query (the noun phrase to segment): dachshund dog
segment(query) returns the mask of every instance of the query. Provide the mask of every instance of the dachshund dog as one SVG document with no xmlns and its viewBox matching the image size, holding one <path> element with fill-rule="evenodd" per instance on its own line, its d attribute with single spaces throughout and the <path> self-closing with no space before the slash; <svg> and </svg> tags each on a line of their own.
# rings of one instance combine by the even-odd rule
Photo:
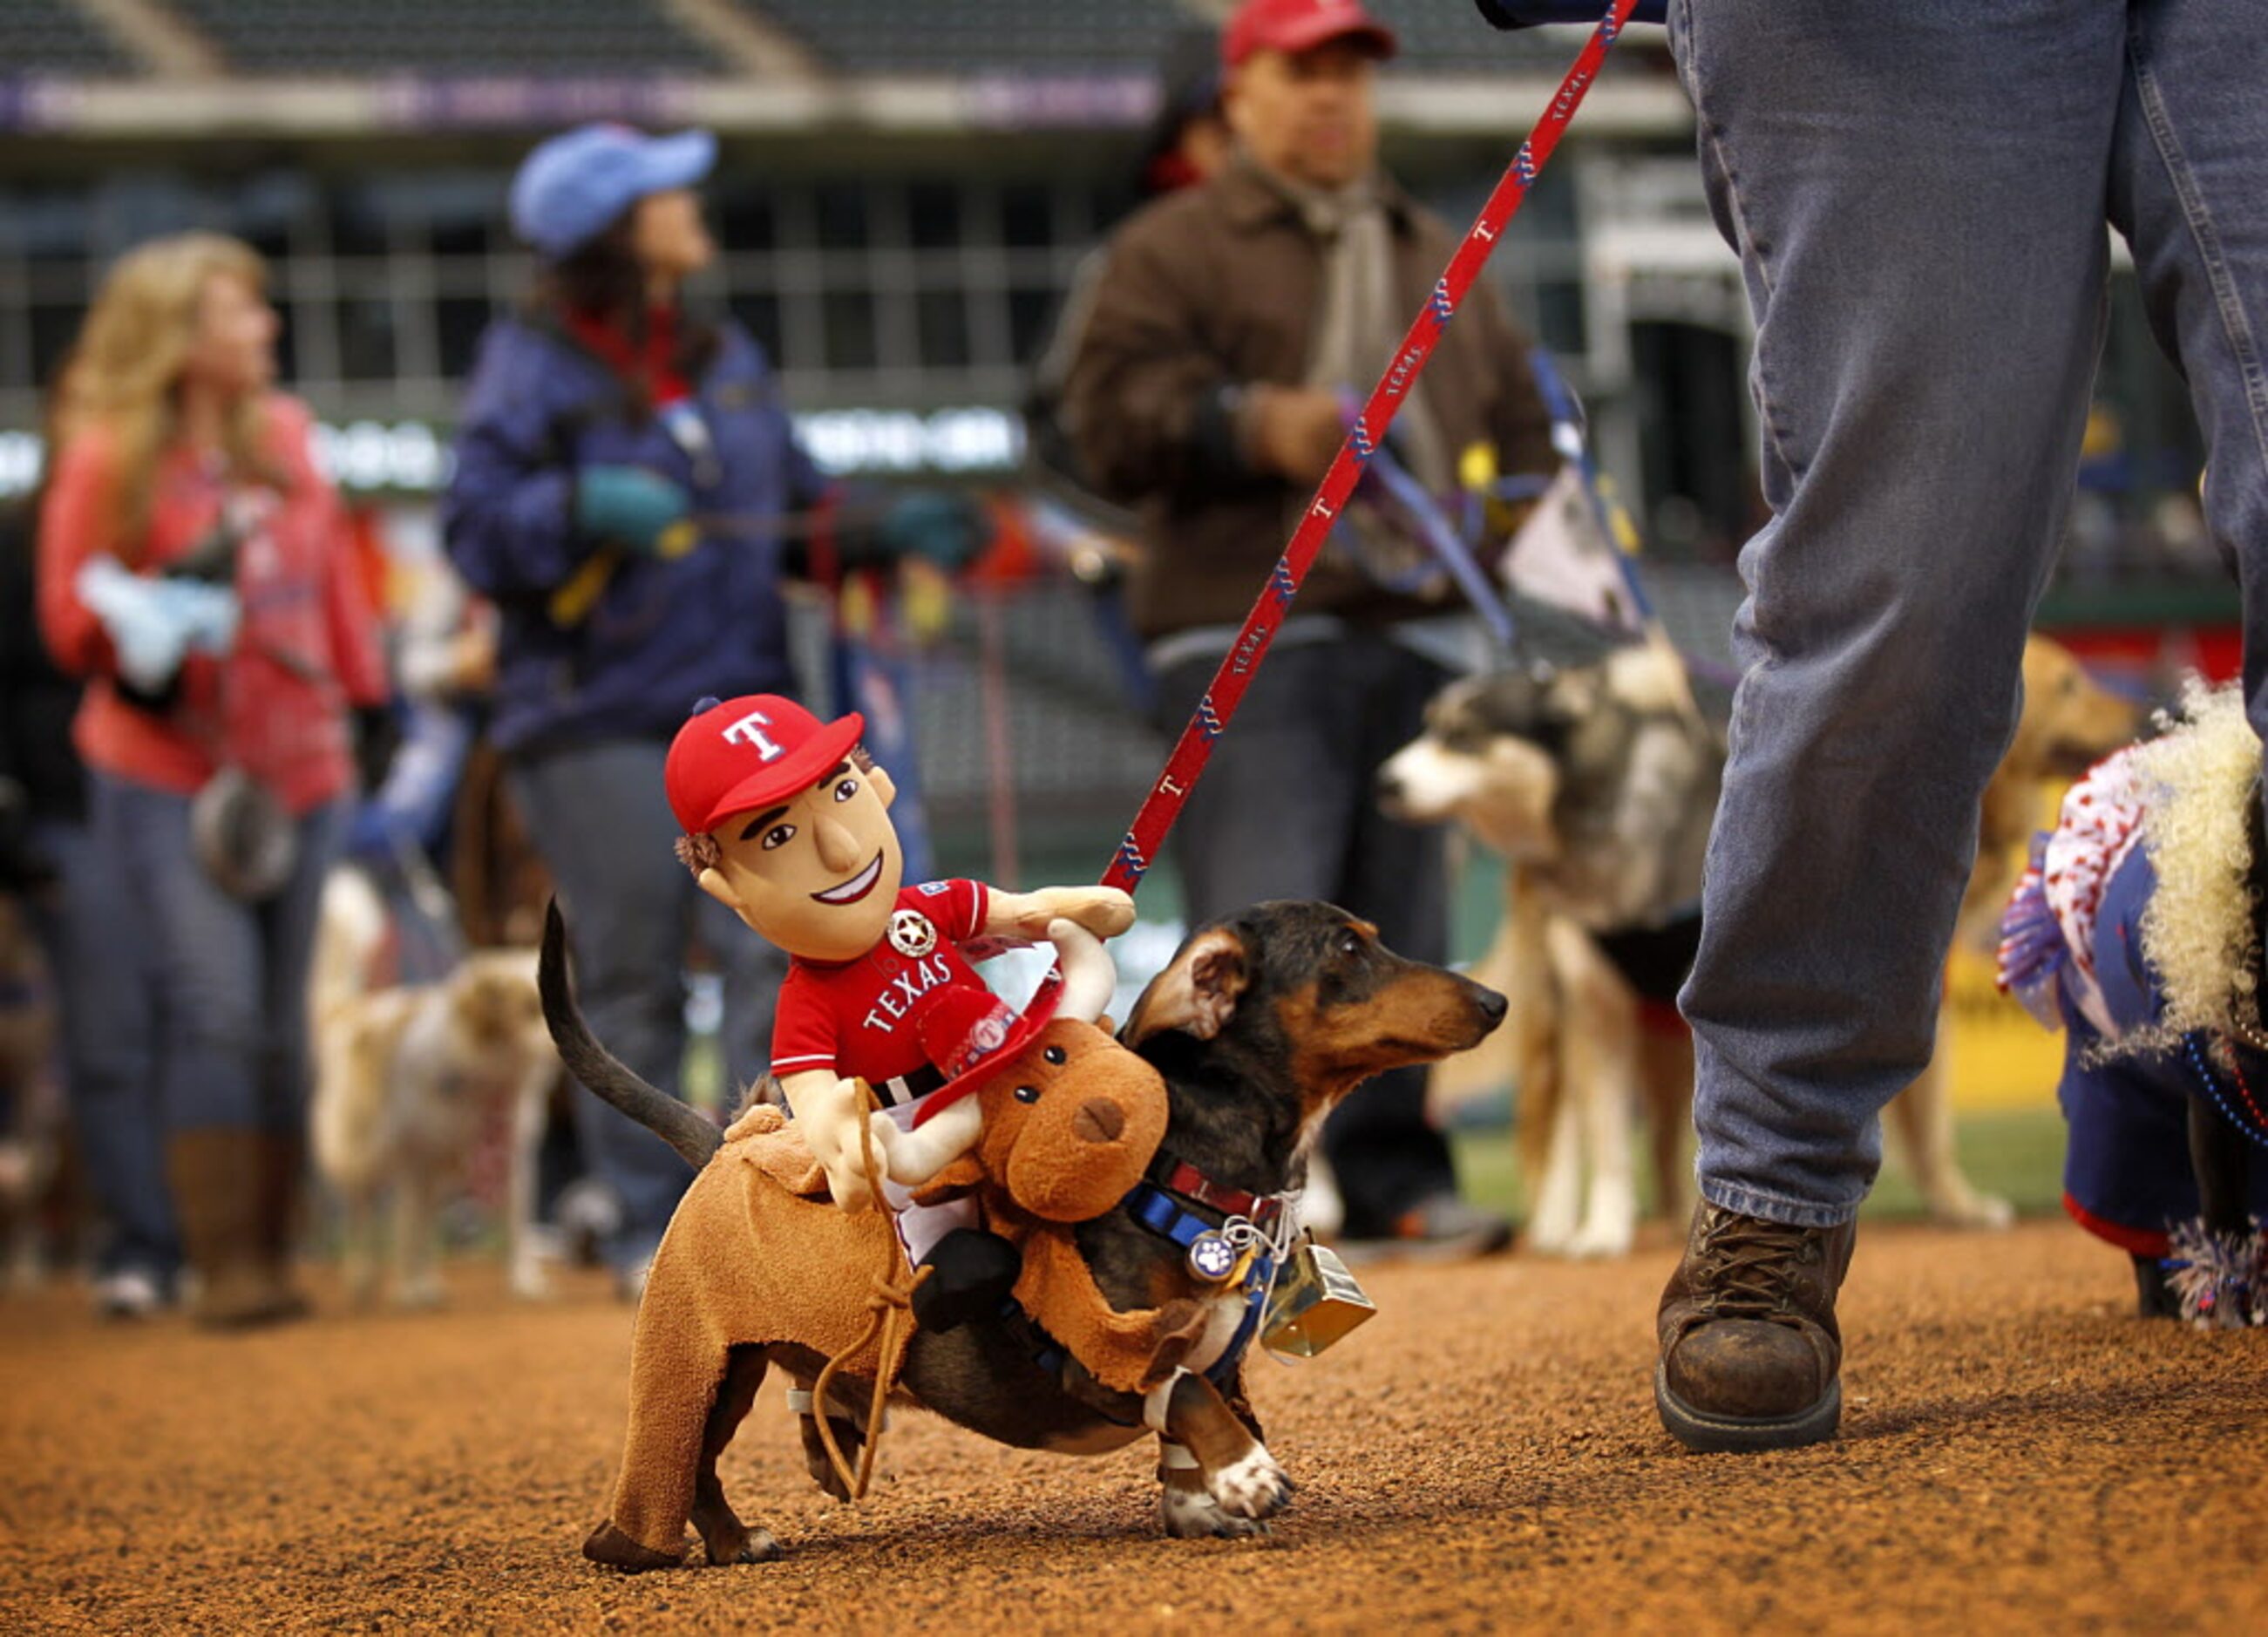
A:
<svg viewBox="0 0 2268 1637">
<path fill-rule="evenodd" d="M 1327 903 L 1263 903 L 1197 930 L 1141 996 L 1119 1038 L 1164 1079 L 1169 1117 L 1147 1179 L 1105 1213 L 1071 1229 L 1094 1286 L 1120 1314 L 1198 1304 L 1203 1322 L 1176 1342 L 1180 1365 L 1147 1392 L 1109 1388 L 1018 1310 L 911 1336 L 895 1385 L 898 1398 L 1008 1446 L 1102 1454 L 1153 1433 L 1160 1438 L 1161 1515 L 1169 1535 L 1257 1534 L 1290 1498 L 1289 1478 L 1266 1447 L 1242 1388 L 1241 1365 L 1267 1292 L 1268 1256 L 1246 1257 L 1234 1273 L 1208 1268 L 1199 1242 L 1219 1238 L 1250 1248 L 1287 1219 L 1311 1138 L 1336 1102 L 1373 1074 L 1470 1048 L 1502 1020 L 1504 999 L 1455 974 L 1392 955 L 1368 925 Z M 743 1524 L 725 1501 L 714 1468 L 773 1364 L 796 1382 L 807 1463 L 822 1488 L 843 1495 L 814 1423 L 822 1415 L 847 1459 L 855 1459 L 868 1434 L 864 1411 L 877 1374 L 873 1360 L 854 1358 L 822 1405 L 811 1396 L 826 1354 L 745 1318 L 719 1334 L 722 1357 L 691 1360 L 682 1387 L 707 1412 L 670 1445 L 682 1454 L 656 1504 L 615 1511 L 584 1545 L 586 1556 L 626 1570 L 674 1567 L 684 1560 L 683 1523 L 691 1521 L 712 1564 L 778 1556 L 773 1537 Z M 735 1233 L 703 1205 L 672 1222 L 639 1317 L 683 1282 L 687 1301 L 707 1305 L 699 1286 L 728 1281 L 851 1285 L 831 1267 L 775 1271 L 797 1255 L 824 1262 L 838 1240 L 867 1249 L 895 1243 L 886 1221 L 813 1202 L 809 1238 L 766 1243 L 754 1264 Z M 587 1035 L 564 977 L 563 941 L 547 934 L 541 974 L 546 1017 L 570 1070 L 596 1094 L 660 1133 L 702 1169 L 688 1202 L 742 1186 L 706 1121 L 630 1074 Z"/>
</svg>

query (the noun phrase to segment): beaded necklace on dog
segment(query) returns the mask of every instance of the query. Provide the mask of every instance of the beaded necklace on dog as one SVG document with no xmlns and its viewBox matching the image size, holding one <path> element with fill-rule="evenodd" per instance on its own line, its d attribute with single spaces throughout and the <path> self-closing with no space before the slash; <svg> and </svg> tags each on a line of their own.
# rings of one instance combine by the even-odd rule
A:
<svg viewBox="0 0 2268 1637">
<path fill-rule="evenodd" d="M 2220 1077 L 2215 1073 L 2198 1031 L 2183 1036 L 2183 1043 L 2186 1057 L 2211 1102 L 2230 1125 L 2256 1144 L 2268 1148 L 2268 1120 L 2245 1077 L 2235 1051 L 2228 1054 L 2228 1073 L 2245 1110 L 2242 1114 L 2223 1092 Z"/>
</svg>

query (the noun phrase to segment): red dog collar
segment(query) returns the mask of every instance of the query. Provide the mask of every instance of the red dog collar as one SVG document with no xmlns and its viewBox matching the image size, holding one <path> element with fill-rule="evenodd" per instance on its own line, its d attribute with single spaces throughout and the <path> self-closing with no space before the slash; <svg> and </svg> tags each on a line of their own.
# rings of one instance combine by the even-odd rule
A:
<svg viewBox="0 0 2268 1637">
<path fill-rule="evenodd" d="M 1164 1161 L 1154 1169 L 1153 1179 L 1159 1187 L 1230 1216 L 1242 1216 L 1261 1229 L 1270 1228 L 1282 1213 L 1285 1203 L 1281 1196 L 1257 1196 L 1248 1191 L 1224 1187 L 1210 1181 L 1192 1166 L 1183 1161 Z"/>
</svg>

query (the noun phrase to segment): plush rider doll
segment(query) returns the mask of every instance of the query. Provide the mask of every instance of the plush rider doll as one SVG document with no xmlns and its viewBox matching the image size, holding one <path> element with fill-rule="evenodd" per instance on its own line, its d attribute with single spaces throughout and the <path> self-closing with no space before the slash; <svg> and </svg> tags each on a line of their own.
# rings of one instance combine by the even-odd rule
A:
<svg viewBox="0 0 2268 1637">
<path fill-rule="evenodd" d="M 701 705 L 675 736 L 666 763 L 666 796 L 685 832 L 678 851 L 705 891 L 791 957 L 776 1009 L 772 1069 L 839 1207 L 854 1213 L 874 1206 L 863 1139 L 870 1091 L 898 1127 L 909 1132 L 971 1087 L 963 1066 L 932 1060 L 941 1031 L 924 1023 L 943 996 L 981 994 L 987 1014 L 980 1029 L 953 1029 L 954 1040 L 977 1039 L 987 1058 L 1018 1051 L 1052 1015 L 1057 985 L 1046 984 L 1020 1017 L 991 999 L 964 950 L 980 940 L 1038 940 L 1059 916 L 1104 939 L 1132 924 L 1131 897 L 1116 888 L 1056 888 L 1014 895 L 961 879 L 904 885 L 901 844 L 888 815 L 895 786 L 858 746 L 864 719 L 854 713 L 824 724 L 786 697 L 754 695 Z M 924 1206 L 885 1176 L 881 1186 L 910 1263 L 932 1269 L 914 1297 L 917 1320 L 941 1329 L 995 1309 L 1014 1286 L 1020 1263 L 1012 1245 L 977 1228 L 970 1200 Z"/>
</svg>

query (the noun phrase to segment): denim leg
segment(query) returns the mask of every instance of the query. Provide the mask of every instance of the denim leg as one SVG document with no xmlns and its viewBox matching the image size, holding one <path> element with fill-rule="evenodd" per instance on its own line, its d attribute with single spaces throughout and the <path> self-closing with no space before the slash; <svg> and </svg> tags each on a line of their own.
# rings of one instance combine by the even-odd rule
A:
<svg viewBox="0 0 2268 1637">
<path fill-rule="evenodd" d="M 309 981 L 324 881 L 341 854 L 352 815 L 352 803 L 342 798 L 298 820 L 298 852 L 292 873 L 282 889 L 258 908 L 262 948 L 263 1014 L 266 1025 L 260 1063 L 259 1123 L 264 1131 L 295 1135 L 304 1132 L 313 1074 L 309 1009 Z"/>
<path fill-rule="evenodd" d="M 718 1034 L 727 1085 L 727 1109 L 736 1106 L 740 1095 L 770 1066 L 771 1035 L 778 989 L 788 970 L 785 954 L 745 925 L 728 909 L 700 894 L 694 910 L 697 936 L 717 962 L 722 975 L 722 1015 Z"/>
<path fill-rule="evenodd" d="M 120 867 L 123 888 L 136 900 L 148 933 L 158 1024 L 157 1060 L 159 1102 L 167 1132 L 217 1128 L 251 1129 L 262 1125 L 261 1065 L 266 1046 L 263 940 L 257 911 L 221 890 L 196 862 L 190 841 L 189 798 L 99 774 L 91 777 L 92 826 L 98 854 Z"/>
<path fill-rule="evenodd" d="M 1373 795 L 1377 768 L 1421 732 L 1425 704 L 1447 680 L 1447 673 L 1430 661 L 1389 643 L 1381 643 L 1365 658 L 1359 756 L 1363 793 L 1353 813 L 1353 838 L 1336 903 L 1375 924 L 1386 946 L 1407 958 L 1439 964 L 1448 958 L 1449 909 L 1446 830 L 1438 826 L 1410 826 L 1385 816 Z M 1345 1198 L 1351 1236 L 1386 1235 L 1398 1217 L 1427 1198 L 1457 1191 L 1449 1141 L 1427 1116 L 1427 1068 L 1413 1066 L 1378 1076 L 1351 1095 L 1330 1117 L 1322 1133 L 1322 1146 Z"/>
<path fill-rule="evenodd" d="M 593 1034 L 622 1062 L 662 1090 L 677 1095 L 685 1044 L 683 962 L 698 887 L 672 852 L 679 830 L 666 803 L 663 777 L 666 747 L 659 742 L 622 741 L 523 756 L 510 767 L 511 791 L 531 837 L 555 881 L 567 922 L 578 994 Z M 658 1137 L 578 1088 L 571 1100 L 585 1164 L 617 1195 L 624 1212 L 622 1231 L 605 1254 L 618 1265 L 634 1265 L 652 1252 L 692 1176 L 681 1157 Z"/>
<path fill-rule="evenodd" d="M 1269 654 L 1176 823 L 1170 840 L 1192 925 L 1269 898 L 1327 899 L 1378 923 L 1388 946 L 1412 958 L 1440 961 L 1447 948 L 1447 899 L 1440 837 L 1388 822 L 1376 814 L 1373 786 L 1377 765 L 1416 733 L 1424 703 L 1444 677 L 1438 668 L 1376 636 L 1285 645 Z M 1350 1096 L 1327 1124 L 1322 1142 L 1347 1206 L 1349 1232 L 1363 1237 L 1384 1233 L 1395 1217 L 1426 1196 L 1454 1189 L 1447 1139 L 1425 1120 L 1423 1071 L 1405 1071 L 1373 1080 Z M 1216 663 L 1194 660 L 1172 667 L 1157 679 L 1161 724 L 1176 731 L 1202 697 Z"/>
<path fill-rule="evenodd" d="M 2204 498 L 2206 522 L 2224 552 L 2238 564 L 2244 588 L 2244 687 L 2255 730 L 2268 734 L 2268 202 L 2261 189 L 2268 171 L 2268 4 L 2257 0 L 2167 0 L 2130 10 L 2128 74 L 2119 109 L 2111 181 L 2110 216 L 2130 241 L 2154 330 L 2186 379 L 2209 452 Z"/>
<path fill-rule="evenodd" d="M 1347 726 L 1335 708 L 1342 644 L 1321 642 L 1282 645 L 1268 654 L 1182 809 L 1168 838 L 1192 927 L 1269 898 L 1333 899 L 1340 888 L 1351 837 L 1353 805 L 1365 793 L 1345 749 Z M 1195 711 L 1218 665 L 1215 660 L 1195 659 L 1173 666 L 1157 677 L 1159 725 L 1176 734 Z"/>
<path fill-rule="evenodd" d="M 1703 941 L 1680 1002 L 1696 1033 L 1700 1191 L 1719 1206 L 1796 1224 L 1832 1225 L 1853 1216 L 1880 1164 L 1879 1110 L 1928 1062 L 1945 955 L 1974 852 L 1979 796 L 2015 724 L 2022 638 L 2046 576 L 2073 480 L 2102 321 L 2107 261 L 2102 209 L 2124 55 L 2124 9 L 2102 0 L 1924 0 L 1864 6 L 1840 0 L 1688 0 L 1674 13 L 1673 46 L 1695 105 L 1705 179 L 1719 226 L 1741 254 L 1757 330 L 1752 379 L 1763 431 L 1762 474 L 1773 519 L 1744 549 L 1730 758 L 1707 859 Z"/>
<path fill-rule="evenodd" d="M 55 981 L 66 1092 L 92 1191 L 107 1220 L 107 1235 L 96 1263 L 102 1274 L 137 1266 L 170 1279 L 181 1257 L 164 1167 L 161 1109 L 156 1079 L 156 1017 L 148 942 L 138 905 L 114 858 L 98 847 L 87 825 L 55 822 L 40 826 L 39 840 L 59 868 L 58 892 L 50 909 L 38 918 Z"/>
</svg>

